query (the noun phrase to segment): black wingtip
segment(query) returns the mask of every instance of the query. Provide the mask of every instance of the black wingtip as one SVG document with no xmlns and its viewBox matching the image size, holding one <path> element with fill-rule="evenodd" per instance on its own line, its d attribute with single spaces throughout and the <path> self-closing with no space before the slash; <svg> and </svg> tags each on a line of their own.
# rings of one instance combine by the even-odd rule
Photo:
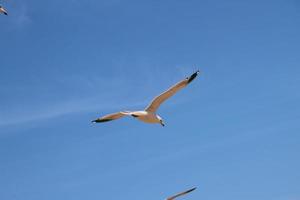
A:
<svg viewBox="0 0 300 200">
<path fill-rule="evenodd" d="M 8 15 L 8 13 L 4 12 L 5 15 Z"/>
<path fill-rule="evenodd" d="M 102 120 L 98 118 L 99 119 L 92 120 L 91 123 L 98 123 L 102 122 Z"/>
<path fill-rule="evenodd" d="M 111 121 L 113 119 L 95 119 L 97 120 L 93 120 L 90 122 L 95 123 L 99 123 Z"/>
<path fill-rule="evenodd" d="M 195 187 L 187 191 L 187 193 L 191 192 L 197 189 L 197 187 Z"/>
<path fill-rule="evenodd" d="M 196 72 L 191 75 L 188 79 L 188 83 L 192 82 L 197 76 L 200 72 L 198 69 Z"/>
</svg>

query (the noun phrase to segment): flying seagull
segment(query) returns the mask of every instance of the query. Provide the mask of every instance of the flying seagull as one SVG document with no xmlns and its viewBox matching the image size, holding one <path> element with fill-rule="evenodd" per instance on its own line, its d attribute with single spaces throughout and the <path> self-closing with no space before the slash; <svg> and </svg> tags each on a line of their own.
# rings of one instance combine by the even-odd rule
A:
<svg viewBox="0 0 300 200">
<path fill-rule="evenodd" d="M 177 83 L 167 90 L 161 94 L 155 97 L 152 101 L 145 109 L 146 110 L 138 111 L 123 111 L 106 115 L 97 119 L 92 121 L 92 122 L 97 123 L 105 122 L 113 120 L 118 119 L 125 116 L 131 116 L 140 120 L 147 123 L 159 123 L 163 126 L 164 126 L 164 122 L 160 116 L 156 114 L 156 112 L 160 105 L 166 100 L 172 96 L 177 92 L 188 85 L 190 83 L 196 78 L 199 72 L 199 70 L 198 70 L 190 76 L 181 81 Z"/>
<path fill-rule="evenodd" d="M 1 6 L 0 7 L 0 13 L 2 13 L 6 15 L 8 15 L 7 11 Z"/>
<path fill-rule="evenodd" d="M 193 188 L 188 190 L 177 194 L 173 196 L 167 198 L 166 200 L 173 200 L 178 197 L 184 195 L 193 191 L 197 188 L 195 187 Z"/>
</svg>

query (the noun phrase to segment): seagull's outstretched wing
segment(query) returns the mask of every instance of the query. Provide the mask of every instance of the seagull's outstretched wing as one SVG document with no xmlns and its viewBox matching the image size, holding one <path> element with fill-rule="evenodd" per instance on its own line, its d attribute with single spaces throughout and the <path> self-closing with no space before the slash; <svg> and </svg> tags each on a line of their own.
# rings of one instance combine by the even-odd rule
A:
<svg viewBox="0 0 300 200">
<path fill-rule="evenodd" d="M 118 119 L 124 116 L 129 115 L 129 112 L 119 112 L 115 113 L 109 114 L 97 119 L 92 121 L 92 122 L 96 123 L 107 122 L 113 120 Z"/>
<path fill-rule="evenodd" d="M 0 14 L 2 11 L 3 14 L 8 15 L 7 11 L 1 6 L 0 7 Z"/>
<path fill-rule="evenodd" d="M 173 196 L 167 198 L 166 200 L 172 200 L 180 196 L 184 195 L 193 191 L 197 188 L 195 187 L 193 188 L 188 190 L 177 194 Z"/>
<path fill-rule="evenodd" d="M 172 96 L 177 92 L 186 86 L 196 78 L 199 72 L 200 71 L 197 71 L 194 73 L 189 77 L 188 77 L 181 81 L 177 83 L 170 88 L 166 91 L 161 94 L 153 99 L 151 103 L 147 106 L 145 110 L 149 112 L 155 112 L 163 102 Z"/>
</svg>

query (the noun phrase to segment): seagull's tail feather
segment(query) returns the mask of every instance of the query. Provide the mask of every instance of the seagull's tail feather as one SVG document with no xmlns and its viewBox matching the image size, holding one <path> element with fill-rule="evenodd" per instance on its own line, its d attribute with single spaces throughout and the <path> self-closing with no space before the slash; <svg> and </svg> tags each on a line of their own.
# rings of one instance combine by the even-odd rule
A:
<svg viewBox="0 0 300 200">
<path fill-rule="evenodd" d="M 192 82 L 197 76 L 200 72 L 198 69 L 195 73 L 194 73 L 189 77 L 188 78 L 188 83 Z"/>
</svg>

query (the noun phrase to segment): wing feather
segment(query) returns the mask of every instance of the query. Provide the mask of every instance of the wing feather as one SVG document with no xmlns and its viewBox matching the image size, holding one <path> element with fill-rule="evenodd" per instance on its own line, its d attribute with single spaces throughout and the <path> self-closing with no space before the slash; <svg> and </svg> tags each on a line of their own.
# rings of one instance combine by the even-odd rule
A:
<svg viewBox="0 0 300 200">
<path fill-rule="evenodd" d="M 188 77 L 181 81 L 177 83 L 161 94 L 155 97 L 152 101 L 146 108 L 145 110 L 149 112 L 155 112 L 164 101 L 171 97 L 177 92 L 186 86 L 195 79 L 199 72 L 200 71 L 197 71 L 194 73 L 189 77 Z"/>
<path fill-rule="evenodd" d="M 116 112 L 118 113 L 114 113 L 106 115 L 97 119 L 92 121 L 92 122 L 96 123 L 107 122 L 113 120 L 118 119 L 126 115 L 128 115 L 124 112 Z"/>
<path fill-rule="evenodd" d="M 0 12 L 1 12 L 6 15 L 8 15 L 6 10 L 1 6 L 0 7 Z"/>
<path fill-rule="evenodd" d="M 177 194 L 173 196 L 167 198 L 167 200 L 172 200 L 180 196 L 184 195 L 193 191 L 197 188 L 195 187 L 193 188 L 188 190 Z"/>
</svg>

